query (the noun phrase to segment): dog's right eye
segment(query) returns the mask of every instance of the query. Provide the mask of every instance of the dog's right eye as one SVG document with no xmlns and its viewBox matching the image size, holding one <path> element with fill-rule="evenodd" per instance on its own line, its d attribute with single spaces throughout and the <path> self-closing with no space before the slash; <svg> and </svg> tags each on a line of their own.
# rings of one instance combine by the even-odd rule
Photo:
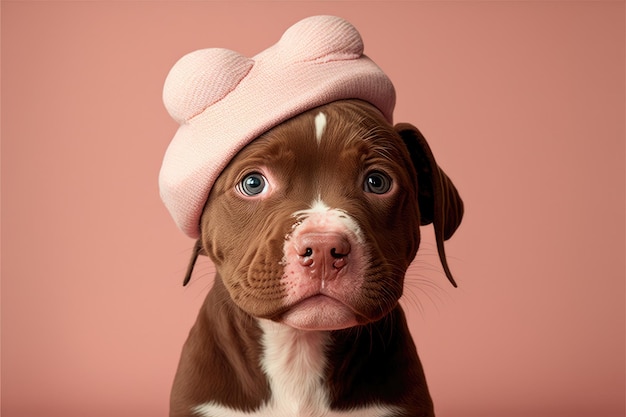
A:
<svg viewBox="0 0 626 417">
<path fill-rule="evenodd" d="M 392 186 L 392 182 L 391 178 L 383 172 L 377 171 L 371 171 L 367 176 L 364 183 L 364 190 L 369 193 L 379 194 L 385 194 L 390 190 Z"/>
<path fill-rule="evenodd" d="M 256 196 L 260 194 L 267 189 L 267 181 L 265 177 L 261 174 L 257 173 L 252 173 L 245 176 L 243 180 L 240 183 L 238 188 L 240 192 L 247 196 Z"/>
</svg>

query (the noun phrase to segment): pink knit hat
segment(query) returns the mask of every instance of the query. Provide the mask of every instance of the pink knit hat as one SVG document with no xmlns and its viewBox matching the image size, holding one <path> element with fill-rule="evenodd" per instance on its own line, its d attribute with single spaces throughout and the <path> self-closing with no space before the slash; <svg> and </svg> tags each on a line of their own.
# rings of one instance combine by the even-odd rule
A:
<svg viewBox="0 0 626 417">
<path fill-rule="evenodd" d="M 396 94 L 391 82 L 378 66 L 363 54 L 363 43 L 358 31 L 349 23 L 341 18 L 329 16 L 317 16 L 304 19 L 287 30 L 276 44 L 249 59 L 230 50 L 213 48 L 195 51 L 181 58 L 171 70 L 165 82 L 163 96 L 164 103 L 169 113 L 180 125 L 166 152 L 160 172 L 159 183 L 161 197 L 178 226 L 184 233 L 193 238 L 199 237 L 200 216 L 215 180 L 230 161 L 243 147 L 268 130 L 288 119 L 318 106 L 342 99 L 360 99 L 375 105 L 391 123 Z"/>
</svg>

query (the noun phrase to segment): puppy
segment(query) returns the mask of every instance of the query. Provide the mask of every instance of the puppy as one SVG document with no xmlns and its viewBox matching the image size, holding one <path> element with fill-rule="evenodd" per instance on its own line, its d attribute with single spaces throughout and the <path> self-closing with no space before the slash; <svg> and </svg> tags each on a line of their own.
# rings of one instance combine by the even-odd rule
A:
<svg viewBox="0 0 626 417">
<path fill-rule="evenodd" d="M 434 416 L 433 407 L 422 368 L 399 301 L 403 291 L 404 276 L 420 245 L 420 225 L 433 224 L 439 256 L 447 277 L 455 285 L 446 261 L 443 242 L 452 236 L 462 220 L 463 204 L 455 187 L 436 162 L 427 143 L 417 128 L 405 123 L 393 126 L 377 107 L 363 100 L 345 99 L 310 109 L 271 128 L 239 151 L 223 169 L 213 185 L 201 215 L 200 233 L 184 283 L 189 279 L 198 254 L 209 256 L 216 268 L 216 277 L 184 346 L 171 395 L 171 416 L 277 417 L 368 416 Z"/>
</svg>

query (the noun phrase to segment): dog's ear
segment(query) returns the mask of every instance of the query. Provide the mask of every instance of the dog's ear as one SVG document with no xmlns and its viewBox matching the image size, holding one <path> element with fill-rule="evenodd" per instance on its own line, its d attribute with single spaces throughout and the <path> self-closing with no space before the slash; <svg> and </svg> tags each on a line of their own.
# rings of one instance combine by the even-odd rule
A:
<svg viewBox="0 0 626 417">
<path fill-rule="evenodd" d="M 451 237 L 461 223 L 463 212 L 463 203 L 458 192 L 450 179 L 439 167 L 425 138 L 417 128 L 408 123 L 400 123 L 394 127 L 396 131 L 402 138 L 408 149 L 417 174 L 418 186 L 418 200 L 422 225 L 433 223 L 439 257 L 447 277 L 453 286 L 457 286 L 448 266 L 443 242 Z"/>
<path fill-rule="evenodd" d="M 185 277 L 183 282 L 183 286 L 186 286 L 189 282 L 196 263 L 197 259 L 199 255 L 206 255 L 202 245 L 202 241 L 199 237 L 195 243 L 193 248 L 192 253 L 187 269 Z"/>
</svg>

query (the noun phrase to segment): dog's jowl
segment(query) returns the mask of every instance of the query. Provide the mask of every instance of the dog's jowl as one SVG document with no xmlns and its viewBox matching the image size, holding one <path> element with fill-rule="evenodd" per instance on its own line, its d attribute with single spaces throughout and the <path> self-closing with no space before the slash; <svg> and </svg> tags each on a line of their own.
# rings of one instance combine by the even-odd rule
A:
<svg viewBox="0 0 626 417">
<path fill-rule="evenodd" d="M 278 43 L 250 59 L 223 49 L 200 50 L 183 57 L 171 71 L 165 84 L 164 99 L 168 111 L 181 125 L 166 154 L 160 176 L 161 196 L 181 230 L 197 240 L 185 282 L 189 280 L 197 255 L 208 255 L 216 267 L 216 277 L 184 346 L 171 395 L 170 416 L 308 416 L 434 416 L 434 409 L 421 365 L 399 301 L 403 292 L 404 276 L 420 245 L 420 225 L 433 224 L 440 261 L 449 280 L 456 286 L 447 264 L 443 242 L 452 236 L 462 220 L 463 204 L 452 182 L 438 166 L 423 136 L 413 125 L 391 123 L 396 94 L 387 76 L 364 54 L 358 31 L 343 19 L 327 16 L 307 18 L 288 29 Z"/>
</svg>

